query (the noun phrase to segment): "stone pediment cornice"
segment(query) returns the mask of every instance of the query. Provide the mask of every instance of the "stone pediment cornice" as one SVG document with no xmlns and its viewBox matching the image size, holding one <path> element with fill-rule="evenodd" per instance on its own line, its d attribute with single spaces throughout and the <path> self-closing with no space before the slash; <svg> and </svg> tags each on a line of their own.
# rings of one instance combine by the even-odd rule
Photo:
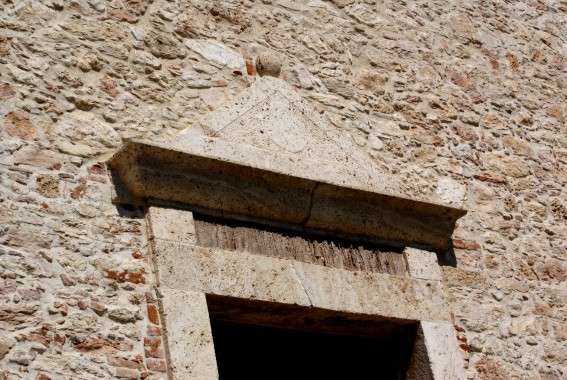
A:
<svg viewBox="0 0 567 380">
<path fill-rule="evenodd" d="M 115 192 L 113 202 L 140 205 L 167 203 L 229 218 L 251 220 L 317 234 L 332 234 L 336 236 L 401 246 L 409 245 L 439 250 L 447 250 L 456 221 L 467 211 L 434 202 L 411 199 L 403 195 L 397 177 L 381 172 L 359 148 L 343 137 L 303 100 L 283 81 L 272 78 L 262 78 L 256 84 L 205 117 L 197 125 L 183 131 L 170 142 L 158 143 L 139 140 L 128 141 L 109 161 Z"/>
</svg>

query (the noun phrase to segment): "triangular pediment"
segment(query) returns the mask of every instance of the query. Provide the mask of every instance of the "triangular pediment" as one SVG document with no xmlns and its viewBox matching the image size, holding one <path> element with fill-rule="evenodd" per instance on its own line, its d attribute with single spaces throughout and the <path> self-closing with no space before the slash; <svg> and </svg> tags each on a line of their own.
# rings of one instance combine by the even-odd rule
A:
<svg viewBox="0 0 567 380">
<path fill-rule="evenodd" d="M 334 128 L 284 81 L 273 78 L 260 78 L 252 86 L 177 135 L 171 141 L 160 143 L 132 139 L 108 161 L 115 187 L 114 202 L 140 205 L 167 204 L 225 218 L 245 220 L 317 234 L 332 234 L 338 237 L 399 246 L 414 245 L 442 250 L 450 246 L 450 238 L 456 220 L 466 212 L 448 206 L 405 197 L 397 178 L 380 170 L 365 152 Z"/>
<path fill-rule="evenodd" d="M 268 77 L 261 77 L 252 86 L 207 115 L 192 126 L 184 130 L 171 141 L 172 145 L 180 149 L 194 148 L 200 144 L 210 152 L 223 149 L 240 152 L 235 155 L 218 157 L 224 159 L 239 159 L 238 163 L 265 169 L 282 171 L 289 175 L 304 176 L 313 171 L 318 171 L 317 180 L 345 185 L 393 194 L 401 194 L 397 181 L 374 164 L 367 153 L 357 146 L 348 136 L 344 136 L 321 115 L 290 86 L 284 80 Z M 276 162 L 280 162 L 284 165 L 278 170 Z M 277 157 L 270 161 L 268 157 Z M 321 174 L 325 174 L 326 178 L 322 178 Z"/>
</svg>

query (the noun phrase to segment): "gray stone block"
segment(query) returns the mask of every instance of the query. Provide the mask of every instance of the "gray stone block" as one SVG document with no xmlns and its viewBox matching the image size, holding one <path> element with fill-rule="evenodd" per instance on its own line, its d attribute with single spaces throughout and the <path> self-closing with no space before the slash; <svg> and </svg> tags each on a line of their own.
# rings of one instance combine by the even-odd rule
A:
<svg viewBox="0 0 567 380">
<path fill-rule="evenodd" d="M 161 296 L 162 314 L 166 332 L 168 350 L 169 374 L 173 380 L 196 379 L 218 379 L 218 373 L 209 317 L 205 295 L 201 293 L 191 292 L 174 289 L 161 288 Z"/>
<path fill-rule="evenodd" d="M 410 276 L 414 278 L 428 280 L 441 281 L 442 279 L 441 271 L 438 263 L 436 254 L 433 252 L 412 248 L 406 248 L 404 251 L 404 255 L 407 261 Z"/>
<path fill-rule="evenodd" d="M 195 229 L 192 212 L 188 211 L 169 208 L 149 207 L 146 216 L 148 218 L 152 237 L 157 239 L 170 240 L 174 240 L 183 243 L 195 243 Z"/>
</svg>

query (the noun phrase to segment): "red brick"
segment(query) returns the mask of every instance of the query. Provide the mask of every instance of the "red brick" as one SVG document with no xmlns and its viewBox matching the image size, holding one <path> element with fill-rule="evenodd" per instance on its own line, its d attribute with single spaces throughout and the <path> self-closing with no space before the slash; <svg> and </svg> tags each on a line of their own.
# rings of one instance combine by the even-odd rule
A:
<svg viewBox="0 0 567 380">
<path fill-rule="evenodd" d="M 145 284 L 146 280 L 142 273 L 135 271 L 123 271 L 119 272 L 117 271 L 107 270 L 103 272 L 105 276 L 119 282 L 128 282 L 136 284 Z"/>
<path fill-rule="evenodd" d="M 153 336 L 155 337 L 145 337 L 144 340 L 144 346 L 149 347 L 155 348 L 160 346 L 161 342 L 161 337 Z"/>
<path fill-rule="evenodd" d="M 249 59 L 246 60 L 246 64 L 247 74 L 250 75 L 256 75 L 256 69 L 253 60 Z"/>
<path fill-rule="evenodd" d="M 161 328 L 159 326 L 155 326 L 149 325 L 147 328 L 147 335 L 150 336 L 161 336 L 162 334 Z"/>
<path fill-rule="evenodd" d="M 542 315 L 550 317 L 553 317 L 553 311 L 551 307 L 549 305 L 535 301 L 534 304 L 533 310 L 534 314 Z"/>
<path fill-rule="evenodd" d="M 535 269 L 541 279 L 545 280 L 550 279 L 561 281 L 567 280 L 567 269 L 562 263 L 562 262 L 556 259 L 548 259 L 543 263 L 538 263 L 535 267 Z"/>
<path fill-rule="evenodd" d="M 157 308 L 155 304 L 148 304 L 147 307 L 148 316 L 151 323 L 156 324 L 156 325 L 159 324 L 159 318 Z"/>
<path fill-rule="evenodd" d="M 452 239 L 454 248 L 460 249 L 471 250 L 480 250 L 480 246 L 478 243 L 456 239 Z"/>
<path fill-rule="evenodd" d="M 128 368 L 124 368 L 120 367 L 121 368 L 116 368 L 114 376 L 118 378 L 133 379 L 138 379 L 141 373 L 137 370 Z"/>
<path fill-rule="evenodd" d="M 147 359 L 146 363 L 148 370 L 152 371 L 161 372 L 166 372 L 166 364 L 165 360 L 161 359 Z"/>
<path fill-rule="evenodd" d="M 476 86 L 473 80 L 464 75 L 454 72 L 453 71 L 450 75 L 451 81 L 458 86 L 465 90 L 472 91 L 476 91 Z"/>
<path fill-rule="evenodd" d="M 36 379 L 37 380 L 52 380 L 50 379 L 52 378 L 47 375 L 43 374 L 39 374 Z"/>
<path fill-rule="evenodd" d="M 155 347 L 145 347 L 144 351 L 147 358 L 164 358 L 164 353 L 162 349 Z"/>
<path fill-rule="evenodd" d="M 108 364 L 115 367 L 121 367 L 140 370 L 144 369 L 143 363 L 139 361 L 124 359 L 125 358 L 109 357 L 108 360 Z"/>
<path fill-rule="evenodd" d="M 107 338 L 99 336 L 90 336 L 80 339 L 76 339 L 73 343 L 76 349 L 84 351 L 101 350 L 107 352 L 114 352 L 119 349 L 119 345 L 112 341 Z"/>
<path fill-rule="evenodd" d="M 31 342 L 37 342 L 42 344 L 47 347 L 49 346 L 52 341 L 52 333 L 50 333 L 48 328 L 43 327 L 29 333 L 26 337 L 27 340 Z"/>
</svg>

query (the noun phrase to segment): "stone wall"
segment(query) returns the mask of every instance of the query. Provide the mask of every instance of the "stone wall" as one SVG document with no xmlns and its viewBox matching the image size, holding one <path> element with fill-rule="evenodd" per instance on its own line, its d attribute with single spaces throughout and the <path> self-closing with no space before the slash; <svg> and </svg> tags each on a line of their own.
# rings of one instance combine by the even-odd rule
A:
<svg viewBox="0 0 567 380">
<path fill-rule="evenodd" d="M 281 77 L 291 84 L 345 135 L 368 152 L 368 157 L 384 169 L 405 179 L 406 191 L 416 197 L 446 202 L 469 210 L 453 234 L 457 267 L 445 266 L 443 271 L 469 379 L 562 379 L 567 377 L 567 198 L 564 188 L 567 183 L 567 4 L 564 0 L 528 1 L 452 1 L 343 0 L 325 1 L 84 0 L 10 0 L 0 3 L 0 355 L 0 379 L 167 378 L 142 210 L 112 206 L 105 162 L 125 139 L 137 137 L 158 141 L 166 140 L 255 81 L 254 58 L 266 48 L 285 59 Z"/>
</svg>

